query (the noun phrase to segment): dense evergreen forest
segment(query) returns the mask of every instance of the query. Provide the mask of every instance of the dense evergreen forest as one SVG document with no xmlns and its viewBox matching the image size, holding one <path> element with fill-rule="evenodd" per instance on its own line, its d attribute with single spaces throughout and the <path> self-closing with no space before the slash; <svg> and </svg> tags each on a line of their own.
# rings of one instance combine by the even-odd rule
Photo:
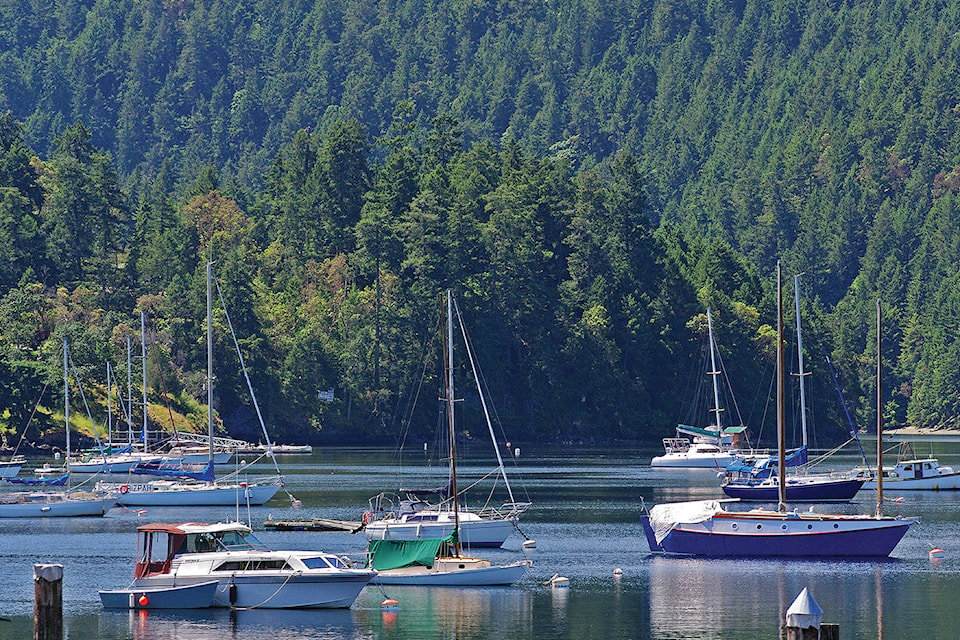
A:
<svg viewBox="0 0 960 640">
<path fill-rule="evenodd" d="M 7 441 L 25 425 L 43 391 L 38 429 L 55 430 L 60 339 L 69 336 L 78 380 L 102 388 L 104 361 L 125 367 L 127 338 L 139 343 L 139 312 L 148 315 L 148 385 L 158 416 L 202 425 L 204 265 L 211 258 L 261 406 L 274 433 L 287 440 L 370 441 L 432 430 L 437 418 L 439 293 L 456 292 L 494 405 L 510 438 L 655 439 L 670 433 L 704 376 L 705 309 L 713 309 L 718 343 L 743 419 L 761 434 L 769 423 L 774 263 L 802 276 L 802 313 L 809 329 L 808 358 L 821 436 L 835 441 L 848 429 L 825 358 L 828 354 L 858 427 L 871 425 L 875 357 L 874 300 L 884 304 L 885 419 L 891 426 L 956 427 L 960 416 L 960 216 L 955 215 L 960 184 L 960 2 L 826 0 L 709 2 L 696 0 L 394 1 L 31 0 L 0 5 L 0 334 L 0 419 Z M 255 418 L 221 308 L 217 315 L 217 409 L 231 434 L 256 438 Z M 462 373 L 467 418 L 481 413 Z M 335 388 L 335 402 L 321 402 L 316 390 Z"/>
</svg>

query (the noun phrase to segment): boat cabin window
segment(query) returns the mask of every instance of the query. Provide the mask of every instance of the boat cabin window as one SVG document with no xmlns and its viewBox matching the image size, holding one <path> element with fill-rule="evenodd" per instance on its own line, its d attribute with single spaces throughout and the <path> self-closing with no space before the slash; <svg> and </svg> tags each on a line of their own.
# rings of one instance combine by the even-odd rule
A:
<svg viewBox="0 0 960 640">
<path fill-rule="evenodd" d="M 283 559 L 272 559 L 268 560 L 246 560 L 230 561 L 224 562 L 217 566 L 214 571 L 232 572 L 243 571 L 263 571 L 292 570 L 289 564 Z"/>
<path fill-rule="evenodd" d="M 907 464 L 903 467 L 905 471 L 911 471 L 913 468 L 912 464 Z"/>
<path fill-rule="evenodd" d="M 342 569 L 348 568 L 346 564 L 339 558 L 335 556 L 322 556 L 316 557 L 301 558 L 301 560 L 308 568 L 313 569 L 335 568 Z"/>
</svg>

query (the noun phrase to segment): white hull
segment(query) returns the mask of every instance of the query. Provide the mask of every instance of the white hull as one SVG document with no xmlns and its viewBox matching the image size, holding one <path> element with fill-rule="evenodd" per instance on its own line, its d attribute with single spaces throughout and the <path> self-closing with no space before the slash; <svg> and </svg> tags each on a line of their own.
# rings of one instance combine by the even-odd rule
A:
<svg viewBox="0 0 960 640">
<path fill-rule="evenodd" d="M 960 490 L 960 472 L 951 474 L 919 479 L 897 479 L 885 478 L 883 482 L 884 490 L 892 492 L 911 490 L 926 490 L 933 491 Z M 863 489 L 876 490 L 876 483 L 872 481 L 868 481 L 863 484 Z"/>
<path fill-rule="evenodd" d="M 162 458 L 158 455 L 133 454 L 129 455 L 109 456 L 105 458 L 96 458 L 83 462 L 70 462 L 69 471 L 75 474 L 92 474 L 101 473 L 124 474 L 129 473 L 135 464 L 158 461 Z"/>
<path fill-rule="evenodd" d="M 136 579 L 133 588 L 140 586 L 153 588 L 202 583 L 216 577 L 219 581 L 212 607 L 223 607 L 279 609 L 296 608 L 306 609 L 321 608 L 349 608 L 370 579 L 372 572 L 364 570 L 349 571 L 345 570 L 332 575 L 310 575 L 285 572 L 264 571 L 252 574 L 239 571 L 223 577 L 208 575 L 186 576 L 181 573 L 175 577 L 168 575 Z"/>
<path fill-rule="evenodd" d="M 117 497 L 117 503 L 124 506 L 229 506 L 249 504 L 258 506 L 264 504 L 274 496 L 280 488 L 279 484 L 241 486 L 237 484 L 225 485 L 214 483 L 181 483 L 160 480 L 146 483 L 111 484 L 99 483 L 98 488 L 114 493 Z"/>
<path fill-rule="evenodd" d="M 529 560 L 502 566 L 476 566 L 477 561 L 473 559 L 460 559 L 464 562 L 457 562 L 458 559 L 447 559 L 440 561 L 431 568 L 420 566 L 379 571 L 370 584 L 396 586 L 496 586 L 511 585 L 520 580 L 530 565 Z"/>
<path fill-rule="evenodd" d="M 671 453 L 655 457 L 651 461 L 651 467 L 668 468 L 700 468 L 723 469 L 740 457 L 736 454 L 726 453 L 707 454 L 703 453 Z"/>
<path fill-rule="evenodd" d="M 65 517 L 101 517 L 117 503 L 113 498 L 73 499 L 65 499 L 64 494 L 55 492 L 34 492 L 34 493 L 0 494 L 0 499 L 12 501 L 0 501 L 0 518 Z"/>
<path fill-rule="evenodd" d="M 445 522 L 391 522 L 386 519 L 367 524 L 364 530 L 367 540 L 417 540 L 429 538 L 442 538 L 452 534 L 454 527 L 453 521 Z M 466 547 L 487 547 L 496 548 L 501 546 L 515 529 L 514 519 L 491 520 L 462 520 L 459 525 L 459 542 Z"/>
</svg>

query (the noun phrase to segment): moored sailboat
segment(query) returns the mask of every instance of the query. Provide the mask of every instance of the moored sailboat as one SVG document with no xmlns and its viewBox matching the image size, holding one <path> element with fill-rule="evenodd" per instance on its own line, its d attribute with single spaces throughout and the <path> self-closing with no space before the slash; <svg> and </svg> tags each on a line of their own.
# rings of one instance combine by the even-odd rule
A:
<svg viewBox="0 0 960 640">
<path fill-rule="evenodd" d="M 651 552 L 658 553 L 715 557 L 777 557 L 800 558 L 823 557 L 887 557 L 918 519 L 883 516 L 882 480 L 878 485 L 875 515 L 846 515 L 787 511 L 786 499 L 783 398 L 783 328 L 780 266 L 778 262 L 777 271 L 778 322 L 777 327 L 777 401 L 779 501 L 777 510 L 727 511 L 722 506 L 721 501 L 703 501 L 657 505 L 640 518 Z M 880 312 L 878 301 L 877 390 L 878 467 L 882 467 L 882 449 L 879 445 L 882 426 L 882 413 L 880 404 L 881 356 L 879 337 Z"/>
<path fill-rule="evenodd" d="M 66 485 L 64 489 L 40 489 L 33 491 L 24 491 L 0 493 L 0 518 L 47 517 L 65 517 L 102 516 L 117 503 L 115 498 L 103 492 L 94 492 L 71 489 L 69 483 L 69 476 L 62 476 L 61 481 Z M 67 338 L 63 339 L 64 397 L 65 428 L 66 442 L 66 460 L 68 466 L 71 456 L 69 364 L 69 352 Z"/>
<path fill-rule="evenodd" d="M 461 513 L 458 502 L 454 405 L 452 322 L 452 293 L 447 291 L 447 335 L 445 355 L 447 424 L 448 431 L 450 466 L 451 517 L 452 533 L 447 537 L 412 540 L 375 539 L 369 543 L 369 566 L 379 572 L 372 583 L 395 585 L 476 586 L 509 585 L 519 580 L 530 565 L 530 561 L 521 561 L 502 566 L 494 566 L 489 560 L 462 556 L 459 537 Z"/>
<path fill-rule="evenodd" d="M 864 485 L 864 480 L 849 473 L 837 474 L 822 473 L 814 474 L 808 473 L 808 436 L 805 377 L 799 291 L 799 276 L 794 276 L 794 288 L 795 298 L 801 433 L 802 443 L 800 448 L 792 454 L 793 460 L 785 460 L 784 464 L 799 470 L 785 475 L 786 502 L 849 502 Z M 772 473 L 777 464 L 776 458 L 757 459 L 751 464 L 734 463 L 728 466 L 721 487 L 726 495 L 743 501 L 762 502 L 776 502 L 779 498 L 780 474 Z"/>
<path fill-rule="evenodd" d="M 720 405 L 720 397 L 718 377 L 722 374 L 717 365 L 716 352 L 711 311 L 708 307 L 707 311 L 708 333 L 708 344 L 711 370 L 707 373 L 712 377 L 713 397 L 713 424 L 705 428 L 700 428 L 682 424 L 678 424 L 675 437 L 663 439 L 665 454 L 651 458 L 651 466 L 662 468 L 701 468 L 722 469 L 742 458 L 739 449 L 733 445 L 734 434 L 730 430 L 722 427 L 722 419 L 723 409 Z M 693 437 L 693 443 L 686 436 Z"/>
<path fill-rule="evenodd" d="M 201 471 L 186 467 L 182 461 L 141 463 L 134 467 L 136 473 L 162 477 L 166 479 L 143 482 L 100 482 L 97 487 L 117 494 L 117 502 L 124 506 L 228 506 L 240 504 L 262 505 L 272 498 L 282 487 L 282 477 L 278 470 L 276 476 L 263 479 L 240 478 L 236 474 L 220 480 L 215 479 L 214 472 L 213 363 L 212 308 L 212 263 L 208 263 L 206 268 L 207 290 L 207 423 L 208 429 L 207 464 Z"/>
<path fill-rule="evenodd" d="M 430 491 L 400 490 L 406 497 L 400 498 L 392 494 L 382 493 L 370 499 L 370 509 L 363 514 L 363 530 L 368 540 L 412 540 L 445 538 L 457 531 L 459 543 L 466 547 L 500 547 L 513 532 L 518 530 L 518 518 L 531 504 L 516 500 L 501 456 L 472 354 L 461 318 L 460 327 L 463 340 L 473 371 L 498 465 L 498 472 L 510 499 L 499 507 L 476 510 L 467 510 L 459 499 L 456 488 L 451 485 Z M 454 312 L 460 318 L 452 293 L 447 291 L 445 344 L 444 357 L 451 359 L 445 363 L 446 374 L 450 376 L 448 394 L 452 394 L 453 320 Z M 428 493 L 441 496 L 442 502 L 436 505 L 423 498 Z M 454 420 L 453 399 L 447 405 L 447 419 L 452 424 Z M 451 457 L 450 466 L 450 481 L 453 476 L 453 461 Z M 449 438 L 453 440 L 455 428 L 451 427 Z"/>
</svg>

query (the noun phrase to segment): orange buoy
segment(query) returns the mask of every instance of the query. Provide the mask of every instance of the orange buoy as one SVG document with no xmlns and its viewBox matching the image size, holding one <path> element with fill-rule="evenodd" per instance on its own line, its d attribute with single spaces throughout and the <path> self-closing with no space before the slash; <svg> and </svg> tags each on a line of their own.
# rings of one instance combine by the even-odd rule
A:
<svg viewBox="0 0 960 640">
<path fill-rule="evenodd" d="M 944 550 L 939 548 L 932 548 L 929 553 L 930 559 L 936 559 L 943 558 L 945 554 Z"/>
<path fill-rule="evenodd" d="M 381 610 L 395 610 L 399 609 L 399 603 L 396 599 L 388 598 L 381 602 L 380 606 Z"/>
<path fill-rule="evenodd" d="M 141 595 L 138 600 L 138 604 L 141 606 L 145 607 L 149 604 L 149 600 L 147 596 L 145 594 L 141 594 Z"/>
</svg>

